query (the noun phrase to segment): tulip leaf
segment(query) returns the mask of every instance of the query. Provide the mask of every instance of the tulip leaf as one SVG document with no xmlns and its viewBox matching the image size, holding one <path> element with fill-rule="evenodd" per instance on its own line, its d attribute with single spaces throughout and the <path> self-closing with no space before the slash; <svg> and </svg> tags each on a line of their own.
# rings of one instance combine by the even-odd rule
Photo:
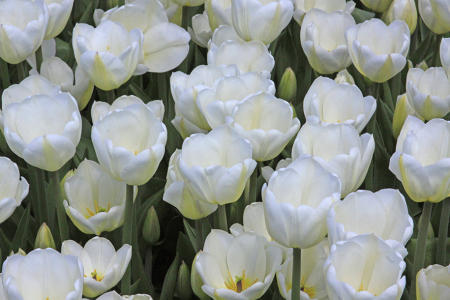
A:
<svg viewBox="0 0 450 300">
<path fill-rule="evenodd" d="M 181 232 L 180 232 L 178 237 L 177 244 L 177 251 L 180 255 L 180 259 L 186 263 L 187 265 L 191 266 L 196 254 L 195 247 L 187 236 Z"/>
<path fill-rule="evenodd" d="M 135 83 L 134 82 L 129 85 L 130 90 L 134 93 L 134 95 L 141 99 L 144 103 L 147 103 L 153 100 L 141 89 L 140 90 L 139 86 Z"/>
<path fill-rule="evenodd" d="M 20 248 L 24 250 L 26 249 L 27 243 L 28 228 L 29 220 L 29 216 L 31 207 L 29 203 L 23 214 L 18 227 L 15 235 L 11 243 L 10 250 L 10 251 L 17 252 Z"/>
<path fill-rule="evenodd" d="M 206 218 L 202 218 L 202 227 L 203 241 L 205 241 L 207 236 L 208 236 L 212 229 L 212 228 L 208 219 Z"/>
<path fill-rule="evenodd" d="M 174 260 L 166 273 L 160 297 L 160 300 L 172 300 L 176 285 L 178 272 L 180 263 L 180 254 L 177 252 L 176 256 Z"/>
<path fill-rule="evenodd" d="M 6 255 L 10 253 L 9 250 L 11 247 L 11 242 L 8 238 L 4 233 L 0 227 L 0 248 Z M 2 262 L 0 259 L 0 262 L 1 264 Z M 0 266 L 2 265 L 0 264 Z"/>
<path fill-rule="evenodd" d="M 131 285 L 130 290 L 130 294 L 136 294 L 139 287 L 139 285 L 141 282 L 142 278 L 139 278 L 135 283 Z"/>
<path fill-rule="evenodd" d="M 91 1 L 84 13 L 80 19 L 78 23 L 83 23 L 88 24 L 92 26 L 95 26 L 93 17 L 94 13 L 94 12 L 98 5 L 99 1 L 100 0 L 93 0 L 95 1 Z"/>
<path fill-rule="evenodd" d="M 356 23 L 358 24 L 371 19 L 375 17 L 375 13 L 374 13 L 364 10 L 357 8 L 355 8 L 351 14 L 355 20 Z"/>
<path fill-rule="evenodd" d="M 411 54 L 410 59 L 413 64 L 414 67 L 422 61 L 423 61 L 428 50 L 431 44 L 431 40 L 434 35 L 431 31 L 430 31 L 414 53 Z"/>
<path fill-rule="evenodd" d="M 183 219 L 183 222 L 186 234 L 187 234 L 191 243 L 195 250 L 196 244 L 196 237 L 197 233 L 194 228 L 192 228 L 188 222 L 187 223 L 186 219 Z"/>
<path fill-rule="evenodd" d="M 156 207 L 156 206 L 162 199 L 163 194 L 165 189 L 161 189 L 151 197 L 144 202 L 138 210 L 136 219 L 138 220 L 137 228 L 136 228 L 138 232 L 141 232 L 142 228 L 143 225 L 148 211 L 151 207 L 152 206 Z"/>
</svg>

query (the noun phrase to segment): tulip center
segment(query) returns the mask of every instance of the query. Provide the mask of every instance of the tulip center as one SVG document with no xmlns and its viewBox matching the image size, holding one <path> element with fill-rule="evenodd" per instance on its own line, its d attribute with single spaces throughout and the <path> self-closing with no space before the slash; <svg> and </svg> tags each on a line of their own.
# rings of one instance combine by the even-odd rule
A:
<svg viewBox="0 0 450 300">
<path fill-rule="evenodd" d="M 358 292 L 363 291 L 365 291 L 363 287 L 363 283 L 361 283 L 360 288 Z M 377 296 L 377 294 L 374 294 L 374 296 Z"/>
<path fill-rule="evenodd" d="M 301 291 L 306 293 L 312 299 L 314 298 L 315 294 L 315 287 L 313 286 L 309 286 L 305 284 L 305 278 L 303 275 L 300 285 L 300 289 Z M 292 289 L 292 284 L 287 286 L 286 287 L 286 291 L 288 291 Z"/>
<path fill-rule="evenodd" d="M 225 284 L 227 288 L 236 292 L 239 293 L 245 290 L 254 284 L 259 280 L 257 279 L 251 283 L 247 277 L 246 279 L 245 270 L 243 270 L 242 276 L 235 276 L 235 277 L 234 281 L 233 279 L 230 272 L 228 271 L 229 276 L 228 281 L 229 282 L 225 282 Z"/>
<path fill-rule="evenodd" d="M 101 282 L 104 277 L 105 276 L 98 276 L 98 274 L 95 268 L 93 273 L 92 271 L 91 274 L 91 278 L 92 278 L 97 281 L 100 282 Z M 85 274 L 84 277 L 87 277 Z M 48 300 L 48 298 L 46 299 Z"/>
<path fill-rule="evenodd" d="M 90 217 L 85 218 L 88 219 L 93 216 L 101 212 L 109 212 L 111 205 L 110 201 L 107 208 L 104 208 L 99 206 L 97 201 L 94 200 L 95 213 L 93 212 L 88 208 L 87 207 L 87 211 L 90 216 Z"/>
</svg>

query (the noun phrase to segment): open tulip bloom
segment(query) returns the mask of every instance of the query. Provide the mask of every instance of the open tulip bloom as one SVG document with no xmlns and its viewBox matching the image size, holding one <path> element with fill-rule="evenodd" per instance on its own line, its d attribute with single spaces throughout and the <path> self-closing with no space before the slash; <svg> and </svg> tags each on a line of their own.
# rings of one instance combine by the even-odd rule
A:
<svg viewBox="0 0 450 300">
<path fill-rule="evenodd" d="M 440 265 L 434 264 L 436 265 L 431 265 L 426 268 L 421 270 L 417 275 L 417 300 L 426 300 L 430 299 L 441 300 L 450 298 L 450 265 L 445 267 Z"/>
<path fill-rule="evenodd" d="M 303 20 L 306 13 L 314 8 L 319 9 L 327 13 L 330 13 L 334 11 L 342 11 L 347 12 L 351 14 L 355 8 L 355 4 L 353 1 L 339 0 L 330 1 L 328 0 L 294 0 L 294 6 L 295 10 L 294 11 L 293 17 L 298 24 L 302 25 Z"/>
</svg>

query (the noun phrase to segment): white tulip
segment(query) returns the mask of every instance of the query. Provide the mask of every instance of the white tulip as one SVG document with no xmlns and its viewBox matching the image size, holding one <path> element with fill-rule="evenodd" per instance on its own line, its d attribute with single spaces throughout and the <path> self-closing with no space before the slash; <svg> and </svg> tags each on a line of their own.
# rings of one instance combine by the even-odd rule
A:
<svg viewBox="0 0 450 300">
<path fill-rule="evenodd" d="M 55 39 L 50 39 L 48 40 L 44 40 L 41 45 L 42 54 L 43 60 L 48 59 L 56 56 L 56 43 Z M 36 58 L 36 53 L 31 54 L 26 60 L 28 63 L 32 68 L 33 69 L 29 71 L 30 75 L 35 75 L 39 73 L 37 73 Z"/>
<path fill-rule="evenodd" d="M 73 255 L 79 258 L 84 267 L 83 295 L 90 298 L 95 297 L 107 291 L 116 285 L 122 278 L 126 270 L 131 259 L 132 251 L 131 246 L 127 244 L 123 245 L 117 252 L 112 244 L 108 239 L 100 237 L 94 237 L 85 244 L 84 248 L 74 241 L 70 240 L 64 241 L 61 248 L 62 255 Z"/>
<path fill-rule="evenodd" d="M 362 3 L 368 8 L 377 12 L 385 12 L 390 6 L 393 0 L 361 0 Z"/>
<path fill-rule="evenodd" d="M 440 59 L 445 72 L 448 77 L 450 76 L 450 38 L 442 38 L 441 44 L 440 47 Z"/>
<path fill-rule="evenodd" d="M 344 241 L 356 235 L 367 233 L 372 233 L 381 238 L 404 257 L 408 254 L 404 247 L 411 237 L 414 224 L 412 218 L 409 216 L 406 202 L 403 196 L 398 190 L 388 189 L 384 189 L 375 193 L 368 191 L 364 191 L 360 190 L 350 194 L 342 201 L 339 201 L 333 204 L 328 212 L 327 221 L 329 244 L 335 244 L 340 241 Z"/>
<path fill-rule="evenodd" d="M 428 28 L 432 31 L 437 34 L 442 34 L 446 33 L 450 31 L 450 8 L 447 0 L 418 0 L 418 6 L 419 12 L 422 19 Z"/>
<path fill-rule="evenodd" d="M 129 185 L 142 185 L 149 181 L 156 171 L 164 155 L 167 138 L 167 130 L 165 125 L 160 121 L 156 117 L 152 110 L 142 103 L 138 103 L 129 105 L 121 110 L 116 110 L 108 114 L 99 121 L 94 124 L 92 128 L 92 140 L 99 162 L 102 167 L 109 175 L 118 180 L 124 181 Z"/>
<path fill-rule="evenodd" d="M 333 11 L 342 11 L 347 12 L 351 14 L 355 7 L 355 2 L 351 1 L 346 2 L 346 0 L 294 0 L 294 8 L 295 8 L 294 12 L 293 17 L 301 27 L 305 15 L 310 9 L 316 8 L 329 13 Z"/>
<path fill-rule="evenodd" d="M 88 160 L 84 160 L 73 174 L 67 178 L 64 184 L 65 193 L 68 199 L 63 202 L 67 214 L 78 229 L 84 233 L 100 235 L 103 231 L 111 231 L 123 225 L 124 217 L 126 184 L 112 178 L 107 174 L 103 170 L 98 163 Z"/>
<path fill-rule="evenodd" d="M 410 41 L 410 33 L 407 24 L 401 20 L 396 20 L 388 26 L 382 21 L 378 19 L 371 19 L 355 26 L 348 27 L 345 34 L 351 59 L 353 63 L 360 73 L 367 77 L 374 82 L 382 83 L 390 79 L 400 72 L 406 64 L 406 57 L 409 51 Z"/>
<path fill-rule="evenodd" d="M 369 168 L 375 148 L 375 142 L 372 134 L 366 133 L 360 136 L 357 130 L 352 126 L 348 124 L 332 124 L 325 127 L 319 124 L 307 122 L 301 129 L 294 143 L 292 154 L 292 158 L 295 159 L 304 153 L 313 155 L 315 160 L 321 164 L 327 171 L 337 174 L 342 184 L 342 197 L 348 196 L 348 194 L 357 190 L 364 180 Z"/>
<path fill-rule="evenodd" d="M 147 66 L 139 65 L 143 57 L 143 50 L 144 36 L 141 30 L 137 28 L 133 29 L 129 32 L 125 26 L 120 23 L 108 20 L 104 20 L 99 26 L 95 28 L 87 24 L 78 23 L 75 27 L 73 31 L 72 45 L 77 63 L 88 76 L 93 83 L 99 88 L 106 91 L 118 88 L 124 83 L 130 79 L 133 74 L 139 75 L 147 71 Z"/>
<path fill-rule="evenodd" d="M 235 41 L 241 44 L 244 44 L 245 42 L 242 38 L 238 36 L 238 35 L 232 26 L 226 25 L 222 25 L 216 29 L 213 34 L 211 39 L 208 44 L 208 49 L 211 50 L 212 48 L 212 53 L 217 52 L 219 47 L 224 43 L 230 41 Z"/>
<path fill-rule="evenodd" d="M 121 23 L 131 34 L 136 27 L 143 32 L 143 64 L 147 67 L 149 72 L 162 73 L 173 69 L 182 63 L 189 51 L 189 45 L 190 35 L 182 28 L 176 24 L 170 23 L 162 4 L 155 0 L 137 0 L 122 6 L 113 8 L 107 11 L 100 17 L 101 12 L 97 12 L 101 23 L 109 20 Z"/>
<path fill-rule="evenodd" d="M 205 241 L 204 250 L 198 254 L 195 263 L 195 267 L 204 284 L 202 288 L 205 293 L 215 300 L 232 300 L 236 299 L 249 300 L 254 300 L 260 298 L 267 290 L 270 286 L 274 278 L 276 271 L 281 263 L 281 251 L 279 248 L 272 246 L 265 248 L 263 242 L 256 233 L 248 232 L 243 233 L 236 237 L 236 238 L 224 231 L 218 230 L 212 230 Z"/>
<path fill-rule="evenodd" d="M 300 300 L 307 300 L 314 299 L 321 300 L 328 300 L 324 273 L 323 272 L 323 266 L 329 254 L 329 247 L 328 240 L 325 239 L 315 246 L 310 248 L 301 250 L 301 283 Z M 292 279 L 293 259 L 292 250 L 290 250 L 286 259 L 282 266 L 277 271 L 277 281 L 280 294 L 287 300 L 291 300 L 292 286 Z"/>
<path fill-rule="evenodd" d="M 271 0 L 267 1 L 253 0 L 231 0 L 231 9 L 232 25 L 239 36 L 244 40 L 248 42 L 254 40 L 260 40 L 266 45 L 268 45 L 276 39 L 284 28 L 288 25 L 292 17 L 294 8 L 293 3 L 289 0 Z"/>
<path fill-rule="evenodd" d="M 308 121 L 325 125 L 337 123 L 343 123 L 351 125 L 360 133 L 364 128 L 372 117 L 375 112 L 377 106 L 376 101 L 372 96 L 363 97 L 362 93 L 356 85 L 351 85 L 343 83 L 338 83 L 326 77 L 319 77 L 314 81 L 304 99 L 303 106 L 304 114 Z"/>
<path fill-rule="evenodd" d="M 208 16 L 211 29 L 214 31 L 221 25 L 227 25 L 232 26 L 231 15 L 231 0 L 207 0 L 205 3 L 205 10 Z"/>
<path fill-rule="evenodd" d="M 176 161 L 177 166 L 184 181 L 194 198 L 208 203 L 221 205 L 237 201 L 241 195 L 245 187 L 246 182 L 256 167 L 256 163 L 252 158 L 252 147 L 250 143 L 239 136 L 235 130 L 226 125 L 222 125 L 214 129 L 206 135 L 204 134 L 195 134 L 185 139 L 183 143 L 182 150 Z"/>
<path fill-rule="evenodd" d="M 269 182 L 270 178 L 274 172 L 280 170 L 281 168 L 285 168 L 293 161 L 292 158 L 287 158 L 279 161 L 275 169 L 275 170 L 269 166 L 264 166 L 266 167 L 261 168 L 261 171 L 262 175 L 266 182 Z"/>
<path fill-rule="evenodd" d="M 351 60 L 345 37 L 345 31 L 347 27 L 356 25 L 355 21 L 350 13 L 342 11 L 335 11 L 328 13 L 320 9 L 312 8 L 305 16 L 301 28 L 301 44 L 310 64 L 313 69 L 322 74 L 332 74 L 347 68 L 351 65 Z"/>
<path fill-rule="evenodd" d="M 72 11 L 74 0 L 44 0 L 48 7 L 49 19 L 45 39 L 51 39 L 57 36 L 62 32 L 66 25 L 69 19 L 70 15 Z"/>
<path fill-rule="evenodd" d="M 130 295 L 132 296 L 126 295 L 122 296 L 117 293 L 118 292 L 112 291 L 104 294 L 97 298 L 97 300 L 152 300 L 151 296 L 144 294 Z"/>
<path fill-rule="evenodd" d="M 3 273 L 2 275 L 4 292 L 7 300 L 25 300 L 48 299 L 62 299 L 81 300 L 83 289 L 83 266 L 79 259 L 72 255 L 63 255 L 50 248 L 45 249 L 37 249 L 32 251 L 25 256 L 19 254 L 13 255 L 8 257 L 3 264 Z"/>
<path fill-rule="evenodd" d="M 211 214 L 217 210 L 217 204 L 212 204 L 201 201 L 194 197 L 193 195 L 187 187 L 180 172 L 177 164 L 177 160 L 182 151 L 177 149 L 170 158 L 166 181 L 165 190 L 163 197 L 163 200 L 176 207 L 184 217 L 194 220 L 204 218 Z"/>
<path fill-rule="evenodd" d="M 139 98 L 133 95 L 128 96 L 124 95 L 116 99 L 111 105 L 105 102 L 95 101 L 91 108 L 91 114 L 92 122 L 95 123 L 102 120 L 106 115 L 116 110 L 122 110 L 130 105 L 138 103 L 139 104 L 144 104 L 144 102 Z M 164 106 L 162 100 L 156 100 L 148 102 L 146 105 L 154 114 L 159 121 L 162 121 L 164 114 Z"/>
<path fill-rule="evenodd" d="M 182 6 L 180 6 L 169 0 L 158 0 L 163 6 L 165 10 L 169 22 L 176 24 L 176 25 L 181 26 L 182 24 Z M 126 3 L 131 3 L 137 0 L 126 0 Z"/>
<path fill-rule="evenodd" d="M 17 207 L 21 205 L 23 199 L 27 196 L 29 189 L 29 185 L 25 178 L 20 176 L 19 169 L 16 163 L 13 163 L 9 158 L 5 157 L 0 157 L 0 186 L 2 187 L 0 190 L 0 224 L 2 223 L 11 216 Z"/>
<path fill-rule="evenodd" d="M 310 156 L 305 155 L 293 161 L 288 167 L 279 170 L 273 173 L 268 184 L 264 184 L 262 190 L 262 194 L 264 205 L 266 226 L 269 233 L 273 240 L 282 245 L 289 248 L 294 247 L 304 249 L 317 245 L 325 236 L 327 232 L 326 225 L 326 219 L 327 211 L 333 203 L 340 199 L 340 182 L 336 175 L 325 171 L 323 167 Z"/>
<path fill-rule="evenodd" d="M 421 269 L 417 275 L 417 299 L 420 300 L 442 300 L 450 298 L 450 265 L 446 267 L 436 264 L 428 266 L 426 269 Z"/>
<path fill-rule="evenodd" d="M 390 160 L 389 168 L 403 184 L 405 190 L 413 201 L 420 202 L 428 201 L 433 202 L 438 202 L 446 198 L 450 193 L 450 156 L 449 145 L 445 141 L 450 137 L 450 122 L 440 119 L 433 119 L 425 124 L 424 122 L 413 116 L 408 116 L 404 124 L 397 141 L 396 151 L 393 155 Z"/>
<path fill-rule="evenodd" d="M 293 117 L 293 109 L 289 103 L 270 94 L 265 92 L 260 92 L 246 98 L 235 106 L 230 117 L 226 117 L 226 123 L 235 129 L 241 137 L 245 138 L 252 144 L 253 150 L 253 159 L 260 161 L 265 161 L 270 160 L 278 156 L 288 143 L 297 133 L 300 127 L 300 121 Z"/>
<path fill-rule="evenodd" d="M 393 129 L 394 137 L 396 140 L 399 135 L 404 123 L 409 115 L 415 116 L 416 117 L 422 120 L 424 120 L 422 116 L 419 115 L 411 105 L 408 99 L 406 92 L 405 94 L 401 95 L 398 96 L 393 117 L 393 123 L 392 125 Z"/>
<path fill-rule="evenodd" d="M 417 25 L 417 17 L 418 19 L 416 5 L 414 0 L 393 0 L 388 10 L 384 12 L 381 18 L 387 25 L 391 24 L 395 20 L 401 20 L 405 21 L 409 28 L 412 35 L 415 30 Z"/>
<path fill-rule="evenodd" d="M 18 64 L 34 53 L 41 45 L 46 34 L 49 21 L 49 12 L 47 6 L 43 0 L 4 0 L 0 2 L 0 58 L 11 64 Z"/>
<path fill-rule="evenodd" d="M 400 254 L 396 252 L 387 244 L 384 241 L 372 234 L 365 234 L 351 238 L 345 242 L 341 242 L 331 246 L 330 255 L 326 261 L 324 267 L 327 289 L 330 300 L 370 300 L 374 299 L 399 300 L 403 293 L 406 283 L 405 275 L 402 277 L 406 264 Z"/>
<path fill-rule="evenodd" d="M 198 45 L 203 48 L 207 48 L 208 43 L 212 36 L 213 32 L 209 24 L 208 16 L 204 10 L 203 14 L 198 14 L 192 17 L 192 28 L 189 27 L 188 30 L 192 40 Z"/>
<path fill-rule="evenodd" d="M 2 273 L 0 273 L 0 300 L 6 300 L 6 296 L 4 291 L 3 284 Z"/>
</svg>

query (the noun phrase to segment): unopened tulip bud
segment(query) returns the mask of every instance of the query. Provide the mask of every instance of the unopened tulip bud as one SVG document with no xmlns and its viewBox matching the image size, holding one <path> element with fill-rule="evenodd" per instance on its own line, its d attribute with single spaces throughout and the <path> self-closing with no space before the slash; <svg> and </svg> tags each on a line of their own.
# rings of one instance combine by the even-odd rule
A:
<svg viewBox="0 0 450 300">
<path fill-rule="evenodd" d="M 377 12 L 383 12 L 387 10 L 388 10 L 389 7 L 392 1 L 393 0 L 361 0 L 362 3 L 367 7 Z"/>
<path fill-rule="evenodd" d="M 352 85 L 356 85 L 355 84 L 354 78 L 351 75 L 347 70 L 348 69 L 345 69 L 339 72 L 334 80 L 335 82 L 340 83 L 347 83 Z"/>
<path fill-rule="evenodd" d="M 391 4 L 388 10 L 384 12 L 381 18 L 387 25 L 391 24 L 394 20 L 401 20 L 405 21 L 409 28 L 411 35 L 415 31 L 417 24 L 417 11 L 416 6 L 414 0 L 394 0 Z"/>
<path fill-rule="evenodd" d="M 71 169 L 73 170 L 69 170 L 63 178 L 60 183 L 60 186 L 62 194 L 63 199 L 67 199 L 67 194 L 66 196 L 64 185 L 67 179 L 71 177 L 75 174 L 75 170 Z"/>
<path fill-rule="evenodd" d="M 192 290 L 190 280 L 190 273 L 189 269 L 183 260 L 182 262 L 179 269 L 177 281 L 177 286 L 178 298 L 181 300 L 187 300 L 191 299 L 192 295 Z"/>
<path fill-rule="evenodd" d="M 159 239 L 160 235 L 160 227 L 158 217 L 156 211 L 153 206 L 148 210 L 147 215 L 144 224 L 142 233 L 144 238 L 146 242 L 152 245 L 156 243 Z"/>
<path fill-rule="evenodd" d="M 202 290 L 203 282 L 200 276 L 197 272 L 195 266 L 196 260 L 198 256 L 201 251 L 195 256 L 195 257 L 193 261 L 192 268 L 191 267 L 190 281 L 192 290 L 196 296 L 202 300 L 208 300 L 211 298 Z"/>
<path fill-rule="evenodd" d="M 425 71 L 428 70 L 429 67 L 428 66 L 425 60 L 423 61 L 417 65 L 417 67 Z"/>
<path fill-rule="evenodd" d="M 394 138 L 398 137 L 405 121 L 408 116 L 409 115 L 413 115 L 421 118 L 409 103 L 406 93 L 405 94 L 398 96 L 397 102 L 394 113 L 393 120 L 393 132 Z"/>
<path fill-rule="evenodd" d="M 297 93 L 297 81 L 296 76 L 293 70 L 289 67 L 287 67 L 281 79 L 280 84 L 278 90 L 278 94 L 279 98 L 280 98 L 289 102 L 290 102 L 294 101 Z"/>
<path fill-rule="evenodd" d="M 49 227 L 44 222 L 39 229 L 37 235 L 34 247 L 35 249 L 39 248 L 44 249 L 49 248 L 56 249 L 56 246 L 51 232 Z"/>
</svg>

